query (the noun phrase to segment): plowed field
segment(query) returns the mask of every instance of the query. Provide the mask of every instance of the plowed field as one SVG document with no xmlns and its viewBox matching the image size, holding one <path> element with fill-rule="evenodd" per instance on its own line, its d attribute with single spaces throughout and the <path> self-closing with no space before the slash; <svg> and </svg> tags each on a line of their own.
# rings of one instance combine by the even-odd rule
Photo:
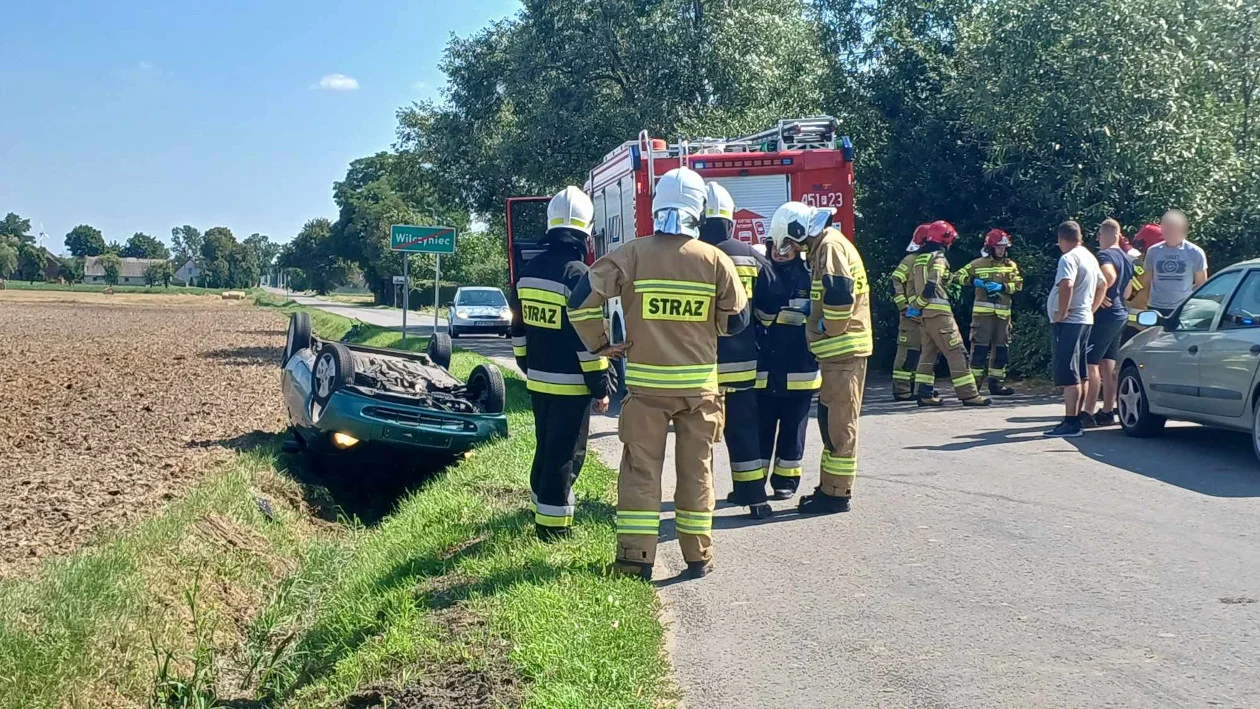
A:
<svg viewBox="0 0 1260 709">
<path fill-rule="evenodd" d="M 284 340 L 283 320 L 246 304 L 196 296 L 140 296 L 10 291 L 0 292 L 0 578 L 22 573 L 46 556 L 64 553 L 86 542 L 103 529 L 129 524 L 151 515 L 210 472 L 218 460 L 283 429 L 284 416 L 278 392 L 278 356 Z"/>
</svg>

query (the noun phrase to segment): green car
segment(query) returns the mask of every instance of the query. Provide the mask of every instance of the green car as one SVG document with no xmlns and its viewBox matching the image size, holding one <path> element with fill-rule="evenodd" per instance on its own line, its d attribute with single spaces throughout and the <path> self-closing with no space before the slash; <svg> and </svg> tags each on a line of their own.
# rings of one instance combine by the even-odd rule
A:
<svg viewBox="0 0 1260 709">
<path fill-rule="evenodd" d="M 431 337 L 426 354 L 328 341 L 312 336 L 309 315 L 301 312 L 291 315 L 282 362 L 282 393 L 296 440 L 311 453 L 381 445 L 451 457 L 487 440 L 508 434 L 505 406 L 505 386 L 502 374 L 494 365 L 479 364 L 464 383 L 449 372 L 452 345 L 448 336 L 440 333 Z"/>
</svg>

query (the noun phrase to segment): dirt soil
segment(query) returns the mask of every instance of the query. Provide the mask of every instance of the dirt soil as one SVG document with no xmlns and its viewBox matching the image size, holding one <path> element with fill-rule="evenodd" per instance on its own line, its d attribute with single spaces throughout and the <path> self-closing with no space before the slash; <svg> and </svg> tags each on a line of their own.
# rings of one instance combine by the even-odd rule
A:
<svg viewBox="0 0 1260 709">
<path fill-rule="evenodd" d="M 50 292 L 4 291 L 0 299 L 0 580 L 28 571 L 43 557 L 65 553 L 87 542 L 101 530 L 135 523 L 181 495 L 235 451 L 259 444 L 284 429 L 285 419 L 279 395 L 279 354 L 284 341 L 284 320 L 247 304 L 203 296 L 145 296 Z"/>
</svg>

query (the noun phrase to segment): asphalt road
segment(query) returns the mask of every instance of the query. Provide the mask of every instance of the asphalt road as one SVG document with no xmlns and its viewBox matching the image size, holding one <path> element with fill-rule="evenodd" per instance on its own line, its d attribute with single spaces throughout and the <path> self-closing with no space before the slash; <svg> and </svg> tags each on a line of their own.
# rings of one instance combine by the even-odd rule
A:
<svg viewBox="0 0 1260 709">
<path fill-rule="evenodd" d="M 1039 397 L 1015 396 L 986 411 L 959 407 L 925 410 L 890 402 L 890 391 L 874 377 L 866 392 L 853 512 L 843 515 L 802 519 L 790 503 L 774 503 L 781 513 L 767 521 L 747 520 L 742 509 L 721 505 L 715 523 L 717 572 L 702 581 L 683 581 L 668 501 L 656 576 L 672 633 L 671 656 L 687 707 L 711 707 L 1260 707 L 1260 471 L 1247 436 L 1172 424 L 1163 438 L 1145 441 L 1129 439 L 1117 429 L 1093 431 L 1076 440 L 1045 439 L 1041 434 L 1061 417 L 1061 404 Z M 621 457 L 614 418 L 595 417 L 591 444 L 611 466 Z M 511 365 L 510 349 L 503 340 L 476 337 L 459 343 Z M 719 500 L 731 489 L 726 453 L 720 445 L 714 456 Z M 806 460 L 817 460 L 821 442 L 812 426 Z M 808 465 L 803 489 L 816 485 L 817 467 Z M 666 469 L 666 500 L 672 498 L 673 468 Z"/>
</svg>

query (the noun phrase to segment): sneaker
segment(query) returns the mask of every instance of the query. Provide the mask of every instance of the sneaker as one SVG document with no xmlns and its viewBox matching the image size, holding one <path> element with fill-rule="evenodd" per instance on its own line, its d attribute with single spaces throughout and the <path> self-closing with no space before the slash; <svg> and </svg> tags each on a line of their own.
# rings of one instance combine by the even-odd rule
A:
<svg viewBox="0 0 1260 709">
<path fill-rule="evenodd" d="M 1070 420 L 1066 419 L 1057 426 L 1044 434 L 1046 437 L 1062 437 L 1066 438 L 1073 437 L 1081 437 L 1083 434 L 1079 419 L 1074 419 Z"/>
<path fill-rule="evenodd" d="M 701 561 L 687 562 L 687 576 L 693 580 L 703 578 L 713 571 L 715 567 L 714 563 L 711 559 L 706 561 Z"/>
<path fill-rule="evenodd" d="M 1101 427 L 1114 426 L 1117 422 L 1115 411 L 1101 411 L 1094 414 L 1094 419 L 1096 426 Z"/>
<path fill-rule="evenodd" d="M 1098 425 L 1093 415 L 1087 412 L 1080 412 L 1078 416 L 1080 423 L 1080 427 L 1083 429 L 1088 429 L 1097 428 Z"/>
<path fill-rule="evenodd" d="M 944 400 L 934 394 L 931 396 L 926 397 L 920 396 L 917 400 L 918 406 L 923 407 L 940 407 L 944 405 Z"/>
<path fill-rule="evenodd" d="M 962 400 L 962 404 L 967 407 L 985 407 L 990 406 L 992 402 L 989 398 L 978 395 L 969 399 Z"/>
<path fill-rule="evenodd" d="M 989 379 L 989 390 L 991 395 L 998 396 L 1011 396 L 1015 393 L 1013 389 L 1001 382 L 995 379 Z"/>
</svg>

